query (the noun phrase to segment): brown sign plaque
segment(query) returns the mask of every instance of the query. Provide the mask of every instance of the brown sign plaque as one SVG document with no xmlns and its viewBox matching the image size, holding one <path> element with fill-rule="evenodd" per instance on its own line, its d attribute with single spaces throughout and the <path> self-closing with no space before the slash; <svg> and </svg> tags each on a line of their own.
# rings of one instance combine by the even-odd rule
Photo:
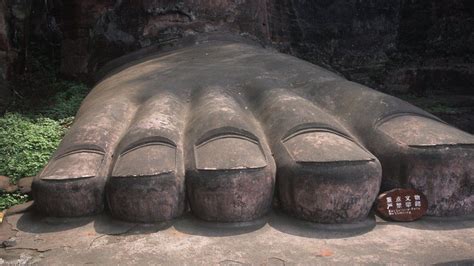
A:
<svg viewBox="0 0 474 266">
<path fill-rule="evenodd" d="M 377 210 L 377 214 L 383 218 L 395 221 L 407 222 L 416 220 L 422 217 L 426 213 L 428 206 L 427 200 L 423 193 L 413 189 L 406 189 L 398 188 L 383 193 L 379 195 L 376 206 Z"/>
</svg>

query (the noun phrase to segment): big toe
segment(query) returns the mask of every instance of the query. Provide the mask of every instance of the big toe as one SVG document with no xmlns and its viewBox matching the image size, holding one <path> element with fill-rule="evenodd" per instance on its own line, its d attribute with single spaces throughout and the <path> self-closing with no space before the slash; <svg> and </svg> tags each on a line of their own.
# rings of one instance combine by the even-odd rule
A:
<svg viewBox="0 0 474 266">
<path fill-rule="evenodd" d="M 460 215 L 472 213 L 474 209 L 474 198 L 473 194 L 474 186 L 474 137 L 469 134 L 429 117 L 420 116 L 411 114 L 402 114 L 388 117 L 384 119 L 377 125 L 374 135 L 377 136 L 373 144 L 375 150 L 383 159 L 384 168 L 386 177 L 398 180 L 402 183 L 420 190 L 427 196 L 429 204 L 428 213 L 432 215 Z"/>
<path fill-rule="evenodd" d="M 128 121 L 134 113 L 134 106 L 126 98 L 116 97 L 105 99 L 99 103 L 90 103 L 89 109 L 79 112 L 75 122 L 64 138 L 55 154 L 41 173 L 35 179 L 32 185 L 32 190 L 36 208 L 39 212 L 52 216 L 82 216 L 101 212 L 104 208 L 104 189 L 108 174 L 108 170 L 112 162 L 112 155 L 120 134 L 124 131 Z M 102 115 L 97 117 L 95 111 L 101 111 Z"/>
<path fill-rule="evenodd" d="M 79 150 L 70 152 L 52 159 L 41 175 L 34 180 L 33 187 L 34 198 L 36 207 L 42 212 L 48 215 L 55 216 L 80 216 L 100 212 L 103 208 L 103 190 L 106 178 L 105 175 L 99 175 L 100 170 L 103 165 L 104 159 L 104 152 L 91 150 Z"/>
</svg>

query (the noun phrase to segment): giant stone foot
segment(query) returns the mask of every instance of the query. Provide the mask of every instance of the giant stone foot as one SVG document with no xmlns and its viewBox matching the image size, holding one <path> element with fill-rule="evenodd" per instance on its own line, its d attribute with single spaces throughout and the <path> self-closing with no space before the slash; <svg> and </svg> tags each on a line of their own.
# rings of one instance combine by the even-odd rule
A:
<svg viewBox="0 0 474 266">
<path fill-rule="evenodd" d="M 419 189 L 427 195 L 430 215 L 460 215 L 474 213 L 474 137 L 403 101 L 348 81 L 326 70 L 301 60 L 247 43 L 221 40 L 208 40 L 162 54 L 154 54 L 126 64 L 110 72 L 85 99 L 72 126 L 49 163 L 33 182 L 33 190 L 37 211 L 52 216 L 81 216 L 101 212 L 106 206 L 114 217 L 128 221 L 151 222 L 170 220 L 183 214 L 188 205 L 194 215 L 207 221 L 230 222 L 251 221 L 264 215 L 270 210 L 275 193 L 283 210 L 290 215 L 313 222 L 328 223 L 346 223 L 359 221 L 367 216 L 379 191 L 382 178 L 396 180 L 402 186 Z"/>
</svg>

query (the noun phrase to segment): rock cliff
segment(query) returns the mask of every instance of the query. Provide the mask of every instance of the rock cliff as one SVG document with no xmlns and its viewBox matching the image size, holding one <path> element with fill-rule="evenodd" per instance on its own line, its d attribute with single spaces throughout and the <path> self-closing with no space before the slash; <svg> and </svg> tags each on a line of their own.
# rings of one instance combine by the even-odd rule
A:
<svg viewBox="0 0 474 266">
<path fill-rule="evenodd" d="M 348 78 L 386 92 L 410 92 L 422 95 L 429 91 L 468 94 L 474 95 L 474 2 L 469 0 L 444 0 L 432 1 L 410 0 L 387 1 L 381 0 L 319 0 L 311 1 L 289 0 L 111 0 L 63 0 L 42 1 L 20 0 L 1 0 L 0 5 L 0 91 L 3 100 L 8 96 L 7 80 L 25 70 L 25 61 L 32 42 L 56 51 L 60 56 L 60 68 L 63 75 L 86 80 L 104 64 L 117 57 L 142 48 L 171 45 L 180 38 L 205 32 L 222 31 L 232 31 L 258 40 L 262 43 L 339 72 Z"/>
</svg>

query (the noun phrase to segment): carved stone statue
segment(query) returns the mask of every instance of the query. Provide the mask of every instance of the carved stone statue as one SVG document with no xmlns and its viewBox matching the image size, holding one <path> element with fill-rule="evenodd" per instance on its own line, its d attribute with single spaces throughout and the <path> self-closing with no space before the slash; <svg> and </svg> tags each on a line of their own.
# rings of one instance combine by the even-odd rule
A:
<svg viewBox="0 0 474 266">
<path fill-rule="evenodd" d="M 52 216 L 81 216 L 102 212 L 106 206 L 114 217 L 133 222 L 152 222 L 169 220 L 182 215 L 188 206 L 194 215 L 207 221 L 228 222 L 249 221 L 263 216 L 271 209 L 272 201 L 277 201 L 281 209 L 293 216 L 317 223 L 347 223 L 365 219 L 379 191 L 382 178 L 399 182 L 402 186 L 415 188 L 426 194 L 429 204 L 428 214 L 438 216 L 470 214 L 474 212 L 474 137 L 448 125 L 436 117 L 401 100 L 349 81 L 322 68 L 288 55 L 282 54 L 234 37 L 209 35 L 200 37 L 187 46 L 133 60 L 131 56 L 125 58 L 126 63 L 110 71 L 96 86 L 84 101 L 72 126 L 49 163 L 32 184 L 37 211 Z"/>
</svg>

